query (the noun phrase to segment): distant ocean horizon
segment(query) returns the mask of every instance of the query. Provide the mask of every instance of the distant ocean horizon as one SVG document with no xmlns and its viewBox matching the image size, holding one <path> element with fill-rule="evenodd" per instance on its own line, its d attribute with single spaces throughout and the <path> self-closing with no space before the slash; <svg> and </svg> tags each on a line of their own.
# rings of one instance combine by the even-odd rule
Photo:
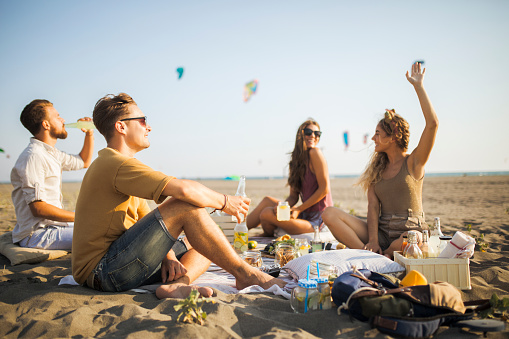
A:
<svg viewBox="0 0 509 339">
<path fill-rule="evenodd" d="M 478 176 L 505 176 L 509 175 L 509 171 L 478 171 L 474 172 L 448 172 L 426 173 L 425 176 L 428 177 L 455 177 Z M 180 179 L 200 180 L 204 181 L 209 180 L 238 180 L 237 176 L 227 177 L 181 177 Z M 247 176 L 246 179 L 249 180 L 276 180 L 285 179 L 288 177 L 278 176 Z M 360 174 L 331 174 L 330 177 L 334 179 L 339 178 L 355 178 L 360 176 Z M 70 183 L 81 182 L 81 180 L 64 180 L 63 183 Z M 1 181 L 0 184 L 10 184 L 10 181 Z"/>
<path fill-rule="evenodd" d="M 504 176 L 509 175 L 509 171 L 481 171 L 477 172 L 448 172 L 426 173 L 425 176 L 428 177 L 453 177 L 476 176 Z M 257 180 L 283 179 L 285 179 L 288 177 L 278 176 L 252 177 L 247 176 L 246 179 Z M 359 177 L 360 173 L 358 174 L 330 174 L 330 178 L 352 178 Z M 230 179 L 224 178 L 199 178 L 199 180 L 228 180 Z"/>
<path fill-rule="evenodd" d="M 480 171 L 476 172 L 448 172 L 426 173 L 425 176 L 428 177 L 454 177 L 477 176 L 504 176 L 509 175 L 509 171 Z M 183 177 L 180 179 L 201 180 L 238 180 L 238 176 L 230 176 L 226 177 Z M 287 176 L 246 176 L 246 180 L 274 180 L 287 179 Z M 360 176 L 360 172 L 359 174 L 330 174 L 330 178 L 355 178 Z"/>
</svg>

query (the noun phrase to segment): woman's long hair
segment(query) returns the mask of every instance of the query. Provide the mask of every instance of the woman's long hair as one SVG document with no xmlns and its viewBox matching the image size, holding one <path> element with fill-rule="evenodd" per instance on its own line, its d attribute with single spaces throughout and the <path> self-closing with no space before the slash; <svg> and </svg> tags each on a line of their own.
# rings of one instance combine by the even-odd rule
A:
<svg viewBox="0 0 509 339">
<path fill-rule="evenodd" d="M 309 160 L 308 149 L 305 142 L 304 137 L 304 129 L 309 125 L 315 125 L 320 129 L 319 125 L 316 121 L 309 117 L 305 122 L 301 124 L 298 130 L 296 135 L 295 146 L 291 153 L 291 159 L 289 163 L 289 173 L 288 184 L 294 191 L 300 192 L 305 173 L 308 165 Z"/>
<path fill-rule="evenodd" d="M 403 151 L 407 151 L 409 140 L 409 125 L 406 120 L 396 113 L 394 109 L 386 110 L 384 118 L 380 120 L 378 124 L 387 134 L 387 136 L 391 136 L 396 142 L 397 146 L 401 148 Z M 357 183 L 366 193 L 370 186 L 380 181 L 383 173 L 389 162 L 387 154 L 384 152 L 374 152 L 365 170 L 359 179 Z"/>
</svg>

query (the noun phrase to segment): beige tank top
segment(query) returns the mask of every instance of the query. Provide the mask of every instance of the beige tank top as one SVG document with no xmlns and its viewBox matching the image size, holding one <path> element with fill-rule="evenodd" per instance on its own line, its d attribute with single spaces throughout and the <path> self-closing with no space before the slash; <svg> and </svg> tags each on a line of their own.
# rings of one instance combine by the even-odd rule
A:
<svg viewBox="0 0 509 339">
<path fill-rule="evenodd" d="M 390 179 L 383 179 L 375 184 L 374 190 L 381 204 L 381 215 L 406 214 L 410 208 L 415 214 L 420 214 L 423 212 L 422 205 L 422 190 L 423 178 L 416 180 L 409 173 L 407 164 L 408 156 L 407 156 L 404 161 L 398 174 L 394 177 Z"/>
</svg>

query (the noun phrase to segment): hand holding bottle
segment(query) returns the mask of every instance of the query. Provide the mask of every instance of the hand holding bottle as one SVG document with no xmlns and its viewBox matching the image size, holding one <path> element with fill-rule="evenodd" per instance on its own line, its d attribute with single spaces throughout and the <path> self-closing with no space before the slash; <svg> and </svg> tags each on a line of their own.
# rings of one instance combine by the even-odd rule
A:
<svg viewBox="0 0 509 339">
<path fill-rule="evenodd" d="M 238 223 L 242 222 L 248 214 L 249 206 L 251 201 L 249 198 L 241 196 L 227 196 L 227 202 L 225 207 L 223 211 L 235 218 Z"/>
</svg>

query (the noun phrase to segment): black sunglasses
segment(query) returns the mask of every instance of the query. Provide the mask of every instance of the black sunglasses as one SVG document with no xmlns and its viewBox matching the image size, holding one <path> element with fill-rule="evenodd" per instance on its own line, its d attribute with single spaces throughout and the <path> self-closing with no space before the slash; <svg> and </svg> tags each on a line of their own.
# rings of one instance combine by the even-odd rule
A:
<svg viewBox="0 0 509 339">
<path fill-rule="evenodd" d="M 314 132 L 315 137 L 319 138 L 321 136 L 322 132 L 320 131 L 314 131 L 308 128 L 304 128 L 304 130 L 303 131 L 306 136 L 311 136 Z"/>
<path fill-rule="evenodd" d="M 121 119 L 120 121 L 138 120 L 144 120 L 139 122 L 144 126 L 146 126 L 147 118 L 146 116 L 142 117 L 137 117 Z"/>
</svg>

